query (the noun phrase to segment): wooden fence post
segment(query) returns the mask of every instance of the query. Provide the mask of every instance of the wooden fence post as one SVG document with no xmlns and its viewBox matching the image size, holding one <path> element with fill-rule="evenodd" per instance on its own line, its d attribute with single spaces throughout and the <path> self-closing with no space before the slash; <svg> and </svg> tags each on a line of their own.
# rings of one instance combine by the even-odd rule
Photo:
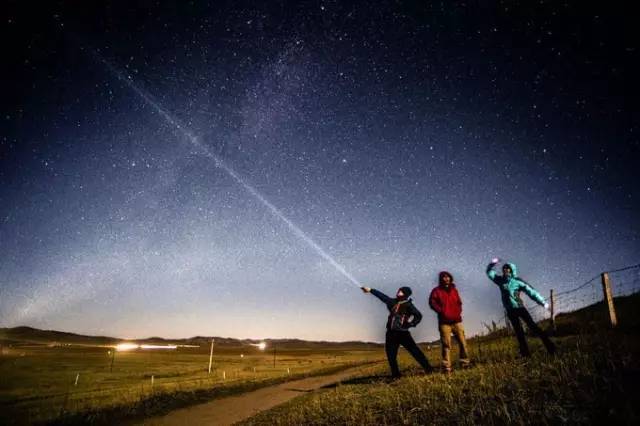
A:
<svg viewBox="0 0 640 426">
<path fill-rule="evenodd" d="M 550 306 L 551 326 L 553 331 L 556 331 L 555 312 L 555 304 L 554 291 L 552 288 L 550 291 Z"/>
<path fill-rule="evenodd" d="M 604 296 L 604 300 L 608 307 L 609 317 L 612 328 L 617 326 L 617 318 L 614 305 L 612 293 L 611 286 L 609 278 L 608 273 L 604 272 L 606 273 L 602 273 L 601 278 Z"/>
</svg>

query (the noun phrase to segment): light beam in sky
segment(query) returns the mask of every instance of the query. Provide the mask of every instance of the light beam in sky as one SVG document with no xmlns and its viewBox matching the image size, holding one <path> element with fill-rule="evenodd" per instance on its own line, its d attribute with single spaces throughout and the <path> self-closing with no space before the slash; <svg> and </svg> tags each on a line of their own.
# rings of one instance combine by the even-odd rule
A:
<svg viewBox="0 0 640 426">
<path fill-rule="evenodd" d="M 254 187 L 247 182 L 233 169 L 215 154 L 174 117 L 167 111 L 147 93 L 135 84 L 131 77 L 125 74 L 93 49 L 89 49 L 97 60 L 105 65 L 110 72 L 119 80 L 123 82 L 147 104 L 153 108 L 166 122 L 178 130 L 189 142 L 200 150 L 202 154 L 213 160 L 216 166 L 224 171 L 268 209 L 273 215 L 285 223 L 292 232 L 316 251 L 318 255 L 330 264 L 350 282 L 357 287 L 361 287 L 361 283 L 327 252 L 302 230 L 288 218 L 272 203 Z"/>
</svg>

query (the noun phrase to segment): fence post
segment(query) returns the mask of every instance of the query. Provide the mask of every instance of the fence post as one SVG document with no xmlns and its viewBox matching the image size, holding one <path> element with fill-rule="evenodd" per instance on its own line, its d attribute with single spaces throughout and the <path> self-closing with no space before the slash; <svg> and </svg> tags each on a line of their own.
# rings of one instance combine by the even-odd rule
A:
<svg viewBox="0 0 640 426">
<path fill-rule="evenodd" d="M 212 339 L 211 342 L 210 355 L 209 359 L 208 374 L 210 374 L 211 373 L 212 363 L 213 347 L 214 343 L 214 339 Z"/>
<path fill-rule="evenodd" d="M 550 308 L 551 322 L 551 326 L 553 331 L 556 331 L 555 312 L 555 302 L 554 291 L 552 288 L 550 291 Z"/>
<path fill-rule="evenodd" d="M 606 273 L 602 273 L 601 278 L 604 296 L 604 300 L 608 307 L 610 322 L 612 327 L 617 327 L 617 318 L 614 305 L 612 293 L 611 286 L 609 278 L 608 273 L 604 272 Z"/>
</svg>

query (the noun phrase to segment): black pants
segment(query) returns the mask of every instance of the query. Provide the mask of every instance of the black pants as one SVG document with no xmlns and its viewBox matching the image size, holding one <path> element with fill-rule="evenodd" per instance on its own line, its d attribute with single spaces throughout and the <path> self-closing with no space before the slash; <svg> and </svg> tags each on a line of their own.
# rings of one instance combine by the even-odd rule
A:
<svg viewBox="0 0 640 426">
<path fill-rule="evenodd" d="M 547 335 L 533 320 L 528 311 L 524 308 L 516 308 L 508 311 L 507 314 L 516 334 L 519 345 L 520 354 L 523 356 L 529 356 L 530 354 L 526 338 L 520 319 L 524 321 L 531 332 L 541 339 L 547 350 L 551 354 L 555 353 L 556 349 L 554 344 Z"/>
<path fill-rule="evenodd" d="M 386 334 L 385 349 L 391 372 L 393 377 L 400 377 L 401 375 L 398 366 L 397 359 L 397 355 L 400 344 L 407 350 L 422 367 L 427 372 L 431 372 L 432 368 L 424 354 L 417 345 L 408 331 L 401 331 L 387 330 Z"/>
</svg>

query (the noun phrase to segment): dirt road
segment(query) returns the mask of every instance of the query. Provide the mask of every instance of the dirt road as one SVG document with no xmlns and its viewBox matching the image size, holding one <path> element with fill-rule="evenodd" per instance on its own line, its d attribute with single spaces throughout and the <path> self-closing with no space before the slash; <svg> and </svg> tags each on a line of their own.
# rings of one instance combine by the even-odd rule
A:
<svg viewBox="0 0 640 426">
<path fill-rule="evenodd" d="M 250 417 L 262 411 L 267 410 L 305 393 L 313 391 L 325 386 L 342 381 L 354 376 L 362 367 L 355 367 L 333 374 L 306 378 L 264 388 L 234 396 L 216 399 L 206 403 L 173 411 L 163 416 L 149 418 L 138 424 L 147 425 L 230 425 Z"/>
</svg>

